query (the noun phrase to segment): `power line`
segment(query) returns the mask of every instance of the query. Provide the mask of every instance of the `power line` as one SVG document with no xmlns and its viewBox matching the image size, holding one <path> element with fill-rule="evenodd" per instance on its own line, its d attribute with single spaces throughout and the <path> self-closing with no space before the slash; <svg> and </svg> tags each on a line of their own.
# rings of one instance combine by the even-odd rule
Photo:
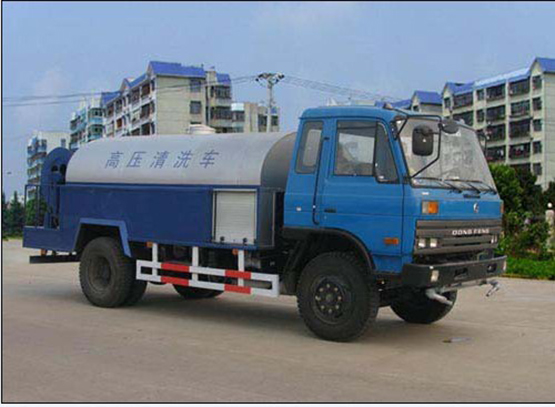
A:
<svg viewBox="0 0 555 407">
<path fill-rule="evenodd" d="M 84 98 L 89 97 L 101 96 L 106 93 L 113 93 L 111 92 L 83 92 L 81 93 L 54 95 L 25 96 L 17 97 L 9 97 L 3 98 L 3 107 L 16 107 L 65 104 L 71 104 L 81 102 Z M 190 88 L 191 84 L 181 84 L 175 85 L 161 87 L 155 90 L 158 92 L 165 93 L 178 92 L 185 88 Z M 254 81 L 257 77 L 255 74 L 250 76 L 244 76 L 230 79 L 230 82 L 235 85 L 245 83 L 250 81 Z M 217 80 L 198 85 L 201 87 L 208 87 L 223 84 Z"/>
<path fill-rule="evenodd" d="M 385 100 L 392 101 L 396 101 L 401 100 L 398 98 L 369 92 L 330 84 L 322 82 L 300 78 L 288 75 L 283 78 L 283 83 L 327 93 L 345 96 L 352 98 L 354 97 L 362 99 L 367 99 L 385 101 Z"/>
</svg>

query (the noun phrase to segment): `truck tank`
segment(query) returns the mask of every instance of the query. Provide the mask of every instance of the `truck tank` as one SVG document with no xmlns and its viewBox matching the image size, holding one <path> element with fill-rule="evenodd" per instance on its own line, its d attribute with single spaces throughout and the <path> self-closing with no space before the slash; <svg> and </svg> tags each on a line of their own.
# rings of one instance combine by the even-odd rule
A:
<svg viewBox="0 0 555 407">
<path fill-rule="evenodd" d="M 276 225 L 281 222 L 281 209 L 296 133 L 244 133 L 123 137 L 115 139 L 101 139 L 85 145 L 73 154 L 67 166 L 64 197 L 67 215 L 76 218 L 116 220 L 123 222 L 129 230 L 129 239 L 159 241 L 162 236 L 171 236 L 175 243 L 198 245 L 219 245 L 257 248 L 274 246 Z"/>
<path fill-rule="evenodd" d="M 277 188 L 285 188 L 290 161 L 296 133 L 278 133 L 240 133 L 193 135 L 173 135 L 122 137 L 114 139 L 101 139 L 85 145 L 75 152 L 68 165 L 66 179 L 66 183 L 94 183 L 188 185 L 208 185 L 253 186 Z"/>
</svg>

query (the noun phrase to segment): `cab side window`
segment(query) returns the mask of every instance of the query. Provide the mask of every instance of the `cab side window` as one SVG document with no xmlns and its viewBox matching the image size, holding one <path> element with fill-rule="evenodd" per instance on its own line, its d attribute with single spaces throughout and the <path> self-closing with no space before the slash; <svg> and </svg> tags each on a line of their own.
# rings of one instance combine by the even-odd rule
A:
<svg viewBox="0 0 555 407">
<path fill-rule="evenodd" d="M 310 174 L 315 172 L 318 163 L 323 123 L 314 121 L 315 122 L 306 122 L 304 125 L 298 152 L 297 155 L 296 165 L 295 169 L 297 173 L 306 174 Z"/>
<path fill-rule="evenodd" d="M 382 124 L 375 121 L 339 121 L 337 128 L 337 135 L 334 174 L 341 176 L 375 176 L 379 182 L 393 182 L 397 180 L 396 170 L 385 130 Z"/>
</svg>

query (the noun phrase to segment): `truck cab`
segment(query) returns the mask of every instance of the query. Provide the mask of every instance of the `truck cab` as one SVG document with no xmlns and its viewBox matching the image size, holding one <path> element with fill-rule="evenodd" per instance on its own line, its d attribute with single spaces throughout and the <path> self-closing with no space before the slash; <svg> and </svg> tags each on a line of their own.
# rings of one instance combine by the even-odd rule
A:
<svg viewBox="0 0 555 407">
<path fill-rule="evenodd" d="M 501 231 L 502 202 L 497 192 L 475 132 L 467 126 L 440 117 L 393 109 L 356 106 L 309 108 L 301 117 L 295 148 L 290 167 L 284 206 L 284 232 L 286 236 L 311 240 L 316 236 L 328 236 L 332 243 L 322 252 L 346 245 L 367 271 L 369 278 L 381 287 L 381 305 L 391 305 L 405 319 L 417 322 L 434 322 L 427 318 L 415 318 L 409 305 L 418 299 L 444 311 L 452 307 L 458 289 L 470 285 L 492 284 L 494 290 L 498 284 L 493 278 L 504 271 L 506 258 L 494 254 Z"/>
</svg>

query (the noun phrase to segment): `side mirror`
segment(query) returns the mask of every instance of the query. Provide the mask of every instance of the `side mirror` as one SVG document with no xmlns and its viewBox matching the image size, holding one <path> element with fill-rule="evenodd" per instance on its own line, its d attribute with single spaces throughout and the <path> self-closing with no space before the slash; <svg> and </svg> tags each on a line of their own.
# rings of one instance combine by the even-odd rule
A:
<svg viewBox="0 0 555 407">
<path fill-rule="evenodd" d="M 429 156 L 433 154 L 434 148 L 434 135 L 433 130 L 431 127 L 424 125 L 419 125 L 414 128 L 412 135 L 412 151 L 414 155 L 421 156 Z"/>
<path fill-rule="evenodd" d="M 453 120 L 447 119 L 443 119 L 440 123 L 440 127 L 442 131 L 448 134 L 454 134 L 458 132 L 459 130 L 459 126 L 457 122 Z"/>
</svg>

